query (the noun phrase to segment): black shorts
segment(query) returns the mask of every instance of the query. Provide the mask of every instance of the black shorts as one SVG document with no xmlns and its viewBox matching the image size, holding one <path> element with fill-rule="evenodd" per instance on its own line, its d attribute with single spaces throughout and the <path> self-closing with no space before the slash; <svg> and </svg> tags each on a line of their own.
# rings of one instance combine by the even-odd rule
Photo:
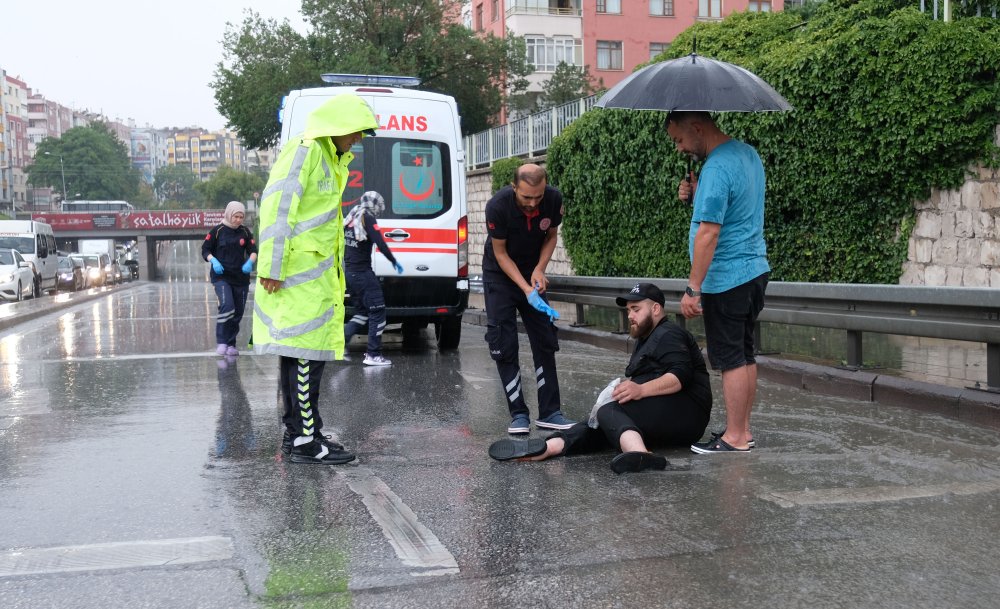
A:
<svg viewBox="0 0 1000 609">
<path fill-rule="evenodd" d="M 764 306 L 764 297 L 769 275 L 765 273 L 752 280 L 722 293 L 712 294 L 702 293 L 701 300 L 709 361 L 713 369 L 725 371 L 756 363 L 755 354 L 754 331 L 757 318 Z"/>
</svg>

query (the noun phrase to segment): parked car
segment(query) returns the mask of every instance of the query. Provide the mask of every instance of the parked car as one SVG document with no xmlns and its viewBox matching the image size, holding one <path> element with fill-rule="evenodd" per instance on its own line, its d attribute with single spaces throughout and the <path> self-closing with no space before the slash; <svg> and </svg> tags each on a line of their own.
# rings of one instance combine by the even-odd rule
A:
<svg viewBox="0 0 1000 609">
<path fill-rule="evenodd" d="M 80 260 L 67 257 L 60 257 L 58 263 L 57 290 L 76 291 L 84 288 L 84 277 L 83 264 Z"/>
<path fill-rule="evenodd" d="M 15 301 L 21 301 L 26 296 L 30 297 L 34 292 L 34 273 L 29 264 L 17 250 L 5 248 L 0 250 L 0 295 L 4 300 Z"/>
</svg>

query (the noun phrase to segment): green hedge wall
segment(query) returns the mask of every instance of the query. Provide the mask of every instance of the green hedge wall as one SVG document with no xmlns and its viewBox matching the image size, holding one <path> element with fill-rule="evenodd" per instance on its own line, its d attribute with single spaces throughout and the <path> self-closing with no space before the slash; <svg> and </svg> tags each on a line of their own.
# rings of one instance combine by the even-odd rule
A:
<svg viewBox="0 0 1000 609">
<path fill-rule="evenodd" d="M 955 188 L 962 184 L 972 163 L 1000 164 L 993 136 L 1000 117 L 1000 19 L 964 19 L 949 23 L 934 21 L 903 3 L 883 0 L 831 0 L 821 5 L 807 24 L 796 13 L 734 14 L 718 24 L 696 24 L 678 38 L 660 60 L 685 55 L 696 35 L 698 54 L 739 64 L 770 82 L 796 109 L 789 113 L 718 114 L 719 125 L 729 134 L 756 146 L 766 166 L 768 185 L 765 231 L 774 280 L 897 284 L 914 219 L 913 202 L 928 198 L 931 188 Z M 547 166 L 553 182 L 567 197 L 563 236 L 576 271 L 582 275 L 686 277 L 689 269 L 687 242 L 691 209 L 675 196 L 687 164 L 664 134 L 662 113 L 595 109 L 574 122 L 549 146 Z"/>
</svg>

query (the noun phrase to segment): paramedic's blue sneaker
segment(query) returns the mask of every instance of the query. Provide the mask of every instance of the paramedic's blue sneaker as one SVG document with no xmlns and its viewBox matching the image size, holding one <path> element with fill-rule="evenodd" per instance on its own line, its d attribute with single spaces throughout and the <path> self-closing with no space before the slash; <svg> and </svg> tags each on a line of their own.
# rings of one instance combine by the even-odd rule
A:
<svg viewBox="0 0 1000 609">
<path fill-rule="evenodd" d="M 367 366 L 389 366 L 392 362 L 380 354 L 374 355 L 367 353 L 366 352 L 362 363 Z"/>
<path fill-rule="evenodd" d="M 527 435 L 530 431 L 530 421 L 528 416 L 524 414 L 518 414 L 513 417 L 507 431 L 509 434 L 516 435 Z"/>
<path fill-rule="evenodd" d="M 558 430 L 566 430 L 573 426 L 576 422 L 565 418 L 560 411 L 556 411 L 543 419 L 541 418 L 535 421 L 535 426 L 539 428 Z"/>
</svg>

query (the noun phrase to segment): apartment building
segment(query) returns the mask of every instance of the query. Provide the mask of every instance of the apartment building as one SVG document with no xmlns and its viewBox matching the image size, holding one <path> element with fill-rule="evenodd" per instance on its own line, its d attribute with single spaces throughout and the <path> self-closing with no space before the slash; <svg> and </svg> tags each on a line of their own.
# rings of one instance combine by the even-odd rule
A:
<svg viewBox="0 0 1000 609">
<path fill-rule="evenodd" d="M 181 132 L 176 132 L 167 139 L 167 160 L 169 164 L 188 166 L 201 181 L 211 179 L 220 167 L 226 166 L 242 171 L 248 171 L 247 152 L 235 133 L 225 130 L 210 132 L 203 129 L 192 129 Z"/>
<path fill-rule="evenodd" d="M 667 49 L 676 36 L 698 21 L 717 21 L 734 12 L 783 10 L 784 0 L 470 0 L 463 21 L 475 31 L 502 37 L 509 31 L 526 39 L 528 60 L 537 70 L 529 78 L 529 92 L 538 93 L 561 61 L 574 66 L 587 66 L 595 84 L 599 81 L 607 88 L 614 86 L 639 66 Z"/>
<path fill-rule="evenodd" d="M 130 130 L 130 157 L 133 167 L 139 170 L 142 178 L 151 188 L 154 184 L 155 176 L 157 171 L 168 164 L 168 134 L 164 131 L 147 127 Z"/>
<path fill-rule="evenodd" d="M 24 82 L 4 72 L 0 86 L 2 90 L 2 102 L 3 106 L 6 156 L 2 171 L 7 182 L 6 194 L 3 199 L 10 202 L 17 211 L 23 209 L 31 197 L 24 168 L 30 163 L 28 132 L 28 98 L 29 90 Z"/>
</svg>

